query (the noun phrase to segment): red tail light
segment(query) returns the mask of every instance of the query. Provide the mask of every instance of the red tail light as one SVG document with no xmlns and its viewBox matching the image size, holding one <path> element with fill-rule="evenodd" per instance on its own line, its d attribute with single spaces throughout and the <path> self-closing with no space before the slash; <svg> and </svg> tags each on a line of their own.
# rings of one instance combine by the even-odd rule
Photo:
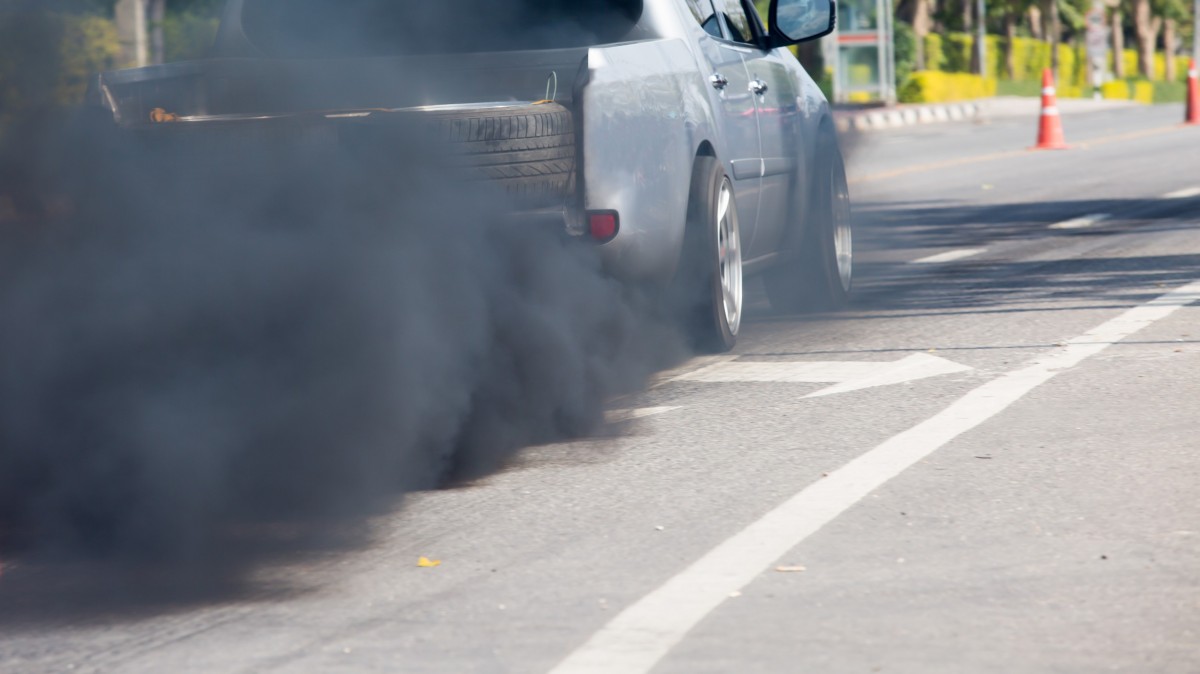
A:
<svg viewBox="0 0 1200 674">
<path fill-rule="evenodd" d="M 610 241 L 616 236 L 619 231 L 619 218 L 616 211 L 594 211 L 588 213 L 588 230 L 590 235 L 595 241 L 603 243 Z"/>
</svg>

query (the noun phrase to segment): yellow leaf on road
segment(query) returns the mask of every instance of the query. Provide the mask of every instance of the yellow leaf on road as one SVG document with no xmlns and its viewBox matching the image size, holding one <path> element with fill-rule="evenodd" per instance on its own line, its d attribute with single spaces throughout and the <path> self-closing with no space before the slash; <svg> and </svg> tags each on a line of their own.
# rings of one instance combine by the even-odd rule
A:
<svg viewBox="0 0 1200 674">
<path fill-rule="evenodd" d="M 423 556 L 418 559 L 417 566 L 423 568 L 431 568 L 439 566 L 442 562 L 439 560 L 432 560 Z"/>
</svg>

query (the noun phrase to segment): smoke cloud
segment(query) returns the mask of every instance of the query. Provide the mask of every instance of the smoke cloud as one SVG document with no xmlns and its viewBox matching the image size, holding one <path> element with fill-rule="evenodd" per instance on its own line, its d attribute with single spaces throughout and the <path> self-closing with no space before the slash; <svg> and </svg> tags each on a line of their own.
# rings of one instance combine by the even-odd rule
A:
<svg viewBox="0 0 1200 674">
<path fill-rule="evenodd" d="M 14 140 L 11 131 L 0 137 L 6 174 L 0 192 L 0 558 L 33 553 L 175 562 L 229 558 L 240 532 L 288 531 L 328 517 L 353 523 L 391 506 L 402 493 L 486 475 L 524 446 L 588 434 L 602 424 L 605 400 L 641 386 L 648 375 L 682 354 L 682 342 L 644 296 L 604 275 L 593 247 L 554 230 L 497 217 L 510 210 L 504 196 L 485 184 L 463 181 L 417 123 L 340 120 L 339 142 L 317 142 L 311 130 L 256 134 L 234 126 L 191 132 L 130 132 L 78 111 Z M 36 63 L 40 45 L 22 45 Z"/>
</svg>

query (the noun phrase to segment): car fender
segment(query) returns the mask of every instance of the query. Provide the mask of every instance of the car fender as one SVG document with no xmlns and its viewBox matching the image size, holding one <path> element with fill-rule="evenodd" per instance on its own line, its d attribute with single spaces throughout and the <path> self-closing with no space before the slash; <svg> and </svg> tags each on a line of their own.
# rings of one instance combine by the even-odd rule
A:
<svg viewBox="0 0 1200 674">
<path fill-rule="evenodd" d="M 579 108 L 582 113 L 582 171 L 585 210 L 616 210 L 620 217 L 620 234 L 600 248 L 606 267 L 616 275 L 629 280 L 663 281 L 674 273 L 682 247 L 693 161 L 702 143 L 712 141 L 714 124 L 707 89 L 686 42 L 680 39 L 659 39 L 589 49 L 588 79 Z"/>
<path fill-rule="evenodd" d="M 805 170 L 796 171 L 797 182 L 793 191 L 792 213 L 796 214 L 800 225 L 783 242 L 784 253 L 793 252 L 800 246 L 808 224 L 808 207 L 814 197 L 814 182 L 828 158 L 821 155 L 825 135 L 829 135 L 837 142 L 835 126 L 830 105 L 817 84 L 790 52 L 787 56 L 789 69 L 800 83 L 797 104 L 799 111 L 797 137 L 801 139 L 801 161 Z"/>
</svg>

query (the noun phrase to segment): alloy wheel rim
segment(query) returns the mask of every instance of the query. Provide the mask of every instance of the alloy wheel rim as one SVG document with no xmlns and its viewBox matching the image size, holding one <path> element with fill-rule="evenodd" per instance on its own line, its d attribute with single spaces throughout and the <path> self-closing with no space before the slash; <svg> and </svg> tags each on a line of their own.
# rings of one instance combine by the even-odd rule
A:
<svg viewBox="0 0 1200 674">
<path fill-rule="evenodd" d="M 847 292 L 851 289 L 853 274 L 853 240 L 848 189 L 844 176 L 840 171 L 835 171 L 832 182 L 832 213 L 834 230 L 833 239 L 837 269 L 842 289 Z"/>
<path fill-rule="evenodd" d="M 731 333 L 736 335 L 740 326 L 742 302 L 742 261 L 739 230 L 736 212 L 733 203 L 731 182 L 726 177 L 721 186 L 718 199 L 717 216 L 718 259 L 724 316 Z"/>
</svg>

